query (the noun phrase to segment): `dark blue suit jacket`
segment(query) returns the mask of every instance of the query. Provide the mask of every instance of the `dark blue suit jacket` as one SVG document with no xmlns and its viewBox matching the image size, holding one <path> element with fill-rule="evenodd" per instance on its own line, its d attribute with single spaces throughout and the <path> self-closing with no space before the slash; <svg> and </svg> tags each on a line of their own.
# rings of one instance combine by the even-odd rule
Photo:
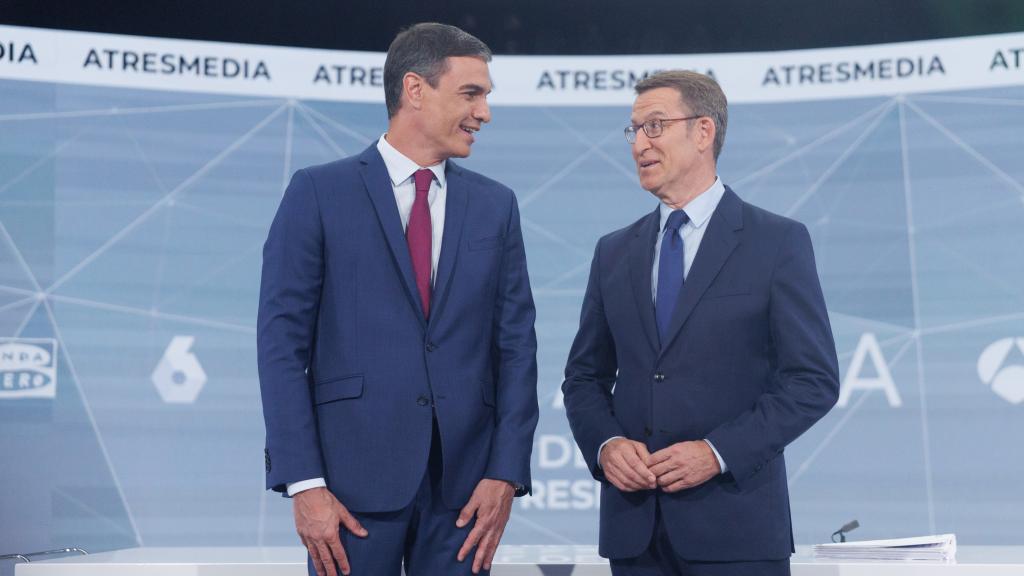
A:
<svg viewBox="0 0 1024 576">
<path fill-rule="evenodd" d="M 711 218 L 677 304 L 666 344 L 659 345 L 651 288 L 653 250 L 660 221 L 657 210 L 625 228 L 601 238 L 596 249 L 578 331 L 570 353 L 563 388 L 566 411 L 576 439 L 596 479 L 604 480 L 596 460 L 600 444 L 616 435 L 644 442 L 652 453 L 679 441 L 707 439 L 714 444 L 730 470 L 697 487 L 672 494 L 656 491 L 622 493 L 606 481 L 602 482 L 600 553 L 609 558 L 630 558 L 644 552 L 651 538 L 657 499 L 675 552 L 688 560 L 731 561 L 787 558 L 793 549 L 784 448 L 829 410 L 839 395 L 837 358 L 808 233 L 803 225 L 746 204 L 728 188 Z"/>
<path fill-rule="evenodd" d="M 286 483 L 323 476 L 340 501 L 355 512 L 400 510 L 411 501 L 426 471 L 434 412 L 439 426 L 444 462 L 443 499 L 451 509 L 463 506 L 481 477 L 503 479 L 529 487 L 532 440 L 537 421 L 535 312 L 530 288 L 516 199 L 509 188 L 448 161 L 446 216 L 429 320 L 424 318 L 391 182 L 375 145 L 359 155 L 297 171 L 287 189 L 265 243 L 258 323 L 258 358 L 266 431 L 268 487 L 283 492 Z"/>
</svg>

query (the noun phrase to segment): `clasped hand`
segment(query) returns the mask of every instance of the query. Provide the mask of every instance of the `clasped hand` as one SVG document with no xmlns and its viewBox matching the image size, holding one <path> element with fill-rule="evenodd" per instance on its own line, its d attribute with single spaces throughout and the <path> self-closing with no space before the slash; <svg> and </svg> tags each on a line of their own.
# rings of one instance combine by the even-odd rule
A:
<svg viewBox="0 0 1024 576">
<path fill-rule="evenodd" d="M 700 485 L 722 472 L 717 459 L 708 444 L 703 441 L 687 441 L 674 444 L 651 454 L 643 443 L 623 438 L 617 438 L 608 442 L 601 450 L 599 458 L 604 475 L 615 487 L 624 492 L 632 492 L 659 488 L 665 492 L 671 493 Z"/>
</svg>

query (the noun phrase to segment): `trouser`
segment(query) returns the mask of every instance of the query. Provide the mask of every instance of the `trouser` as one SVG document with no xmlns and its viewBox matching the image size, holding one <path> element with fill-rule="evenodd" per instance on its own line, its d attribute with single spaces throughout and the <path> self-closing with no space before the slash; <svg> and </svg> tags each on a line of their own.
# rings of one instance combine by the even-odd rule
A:
<svg viewBox="0 0 1024 576">
<path fill-rule="evenodd" d="M 427 471 L 412 502 L 403 509 L 391 512 L 369 513 L 351 512 L 368 532 L 367 538 L 359 538 L 341 526 L 340 535 L 350 563 L 352 576 L 399 576 L 404 566 L 406 576 L 455 576 L 470 575 L 476 549 L 472 550 L 463 562 L 458 562 L 456 556 L 474 523 L 458 529 L 456 523 L 460 510 L 450 510 L 444 504 L 441 491 L 441 480 L 443 465 L 438 427 L 435 419 Z M 316 574 L 310 561 L 308 566 L 310 576 Z M 481 570 L 480 574 L 487 575 L 489 571 Z"/>
</svg>

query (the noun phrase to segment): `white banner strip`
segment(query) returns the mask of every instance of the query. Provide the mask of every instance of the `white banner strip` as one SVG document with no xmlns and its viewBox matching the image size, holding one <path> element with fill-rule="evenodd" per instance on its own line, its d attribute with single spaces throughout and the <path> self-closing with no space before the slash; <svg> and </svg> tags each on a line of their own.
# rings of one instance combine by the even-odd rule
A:
<svg viewBox="0 0 1024 576">
<path fill-rule="evenodd" d="M 682 68 L 712 74 L 720 83 L 732 103 L 748 103 L 862 97 L 1024 85 L 1024 32 L 985 36 L 841 48 L 729 54 L 619 56 L 495 56 L 491 69 L 496 88 L 491 98 L 492 104 L 537 106 L 630 105 L 635 82 L 658 70 Z M 114 87 L 214 93 L 249 96 L 356 102 L 383 102 L 383 53 L 308 49 L 166 39 L 0 26 L 0 79 L 23 80 Z"/>
</svg>

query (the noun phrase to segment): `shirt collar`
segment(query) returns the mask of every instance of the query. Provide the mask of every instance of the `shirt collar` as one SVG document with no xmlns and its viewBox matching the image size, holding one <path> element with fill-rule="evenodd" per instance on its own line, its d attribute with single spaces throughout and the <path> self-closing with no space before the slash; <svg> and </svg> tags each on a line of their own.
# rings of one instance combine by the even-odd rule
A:
<svg viewBox="0 0 1024 576">
<path fill-rule="evenodd" d="M 396 187 L 411 178 L 415 172 L 421 168 L 418 164 L 394 148 L 386 139 L 386 134 L 380 137 L 377 142 L 377 148 L 383 159 L 393 186 Z M 446 160 L 435 165 L 424 167 L 432 171 L 442 189 L 445 185 L 445 172 Z"/>
<path fill-rule="evenodd" d="M 689 218 L 690 224 L 695 228 L 700 228 L 704 226 L 717 207 L 725 192 L 725 187 L 718 176 L 709 189 L 698 195 L 683 208 Z M 673 209 L 664 203 L 659 203 L 660 213 L 660 224 L 659 231 L 663 231 L 668 218 Z"/>
</svg>

